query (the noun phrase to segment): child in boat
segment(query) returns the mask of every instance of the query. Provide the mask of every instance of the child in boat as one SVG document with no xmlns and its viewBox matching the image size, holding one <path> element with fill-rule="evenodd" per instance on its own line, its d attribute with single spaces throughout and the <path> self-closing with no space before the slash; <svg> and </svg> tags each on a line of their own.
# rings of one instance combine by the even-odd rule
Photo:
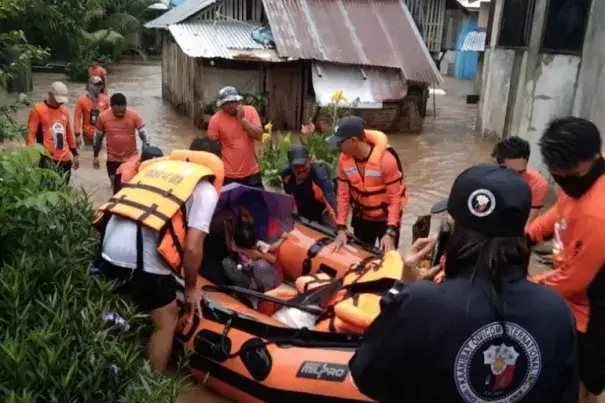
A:
<svg viewBox="0 0 605 403">
<path fill-rule="evenodd" d="M 222 263 L 225 273 L 236 286 L 253 289 L 260 292 L 265 292 L 275 288 L 282 282 L 282 276 L 276 265 L 276 258 L 275 254 L 288 236 L 285 232 L 279 239 L 279 240 L 269 245 L 258 240 L 253 226 L 241 220 L 233 230 L 232 236 L 229 230 L 226 231 L 228 247 L 234 255 L 224 259 Z"/>
</svg>

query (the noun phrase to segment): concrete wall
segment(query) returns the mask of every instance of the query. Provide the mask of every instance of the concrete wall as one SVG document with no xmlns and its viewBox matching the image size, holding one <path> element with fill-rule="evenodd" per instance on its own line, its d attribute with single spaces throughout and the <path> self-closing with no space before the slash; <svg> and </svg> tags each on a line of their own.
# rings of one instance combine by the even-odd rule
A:
<svg viewBox="0 0 605 403">
<path fill-rule="evenodd" d="M 488 23 L 490 7 L 492 3 L 490 2 L 482 2 L 484 3 L 480 3 L 478 21 L 478 27 L 481 28 L 486 29 L 488 25 Z"/>
<path fill-rule="evenodd" d="M 532 146 L 533 151 L 530 160 L 530 167 L 545 172 L 538 149 L 537 143 L 544 129 L 552 118 L 569 115 L 573 112 L 573 108 L 581 59 L 579 56 L 543 54 L 539 51 L 545 14 L 546 0 L 537 0 L 530 43 L 527 49 L 507 49 L 495 47 L 498 36 L 503 0 L 498 0 L 493 4 L 495 10 L 490 47 L 486 49 L 481 102 L 479 109 L 478 129 L 486 136 L 501 138 L 516 135 L 526 138 Z M 593 78 L 587 78 L 587 85 L 593 93 L 602 92 L 600 88 L 595 88 L 594 75 L 595 65 L 591 71 Z M 603 30 L 595 33 L 595 42 L 599 34 L 602 39 Z M 599 48 L 598 55 L 604 60 L 603 50 Z M 604 64 L 602 59 L 599 68 Z"/>
<path fill-rule="evenodd" d="M 605 133 L 605 115 L 604 111 L 605 97 L 605 1 L 599 0 L 593 0 L 585 40 L 583 51 L 583 60 L 581 65 L 573 112 L 574 114 L 591 120 L 598 126 L 603 136 Z"/>
</svg>

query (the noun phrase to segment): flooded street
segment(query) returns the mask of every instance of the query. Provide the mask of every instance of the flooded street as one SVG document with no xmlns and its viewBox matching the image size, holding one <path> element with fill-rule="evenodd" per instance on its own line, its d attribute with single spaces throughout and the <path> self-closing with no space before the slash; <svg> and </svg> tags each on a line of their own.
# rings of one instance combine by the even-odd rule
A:
<svg viewBox="0 0 605 403">
<path fill-rule="evenodd" d="M 477 111 L 476 106 L 465 104 L 464 98 L 472 89 L 473 82 L 461 82 L 446 78 L 446 83 L 442 88 L 447 95 L 437 95 L 437 118 L 433 118 L 433 102 L 429 100 L 428 115 L 424 124 L 424 133 L 420 135 L 389 135 L 390 142 L 396 149 L 403 163 L 410 199 L 404 215 L 402 235 L 401 251 L 409 246 L 411 238 L 411 226 L 419 215 L 427 214 L 434 203 L 445 198 L 454 179 L 461 170 L 475 163 L 488 160 L 493 142 L 475 137 L 474 130 Z M 179 114 L 161 98 L 161 66 L 157 63 L 127 64 L 113 66 L 108 78 L 110 94 L 121 91 L 126 96 L 130 107 L 138 111 L 144 119 L 153 144 L 158 146 L 166 153 L 176 148 L 186 148 L 194 137 L 202 134 L 201 130 L 193 126 L 192 122 Z M 101 170 L 92 169 L 92 147 L 88 146 L 81 151 L 80 169 L 73 173 L 72 184 L 86 189 L 96 205 L 110 198 L 111 189 L 104 165 L 105 155 L 101 154 Z M 61 80 L 67 84 L 71 93 L 69 107 L 73 119 L 76 98 L 85 91 L 83 83 L 69 83 L 62 74 L 36 73 L 34 77 L 34 89 L 31 97 L 36 101 L 45 98 L 48 86 L 54 81 Z M 226 401 L 199 388 L 184 393 L 179 399 L 179 403 L 210 402 Z M 28 111 L 24 109 L 19 112 L 19 119 L 25 123 Z"/>
<path fill-rule="evenodd" d="M 460 81 L 447 78 L 443 88 L 447 95 L 437 95 L 437 118 L 433 118 L 433 102 L 429 99 L 428 114 L 424 124 L 424 133 L 420 135 L 392 134 L 388 138 L 401 157 L 410 196 L 410 201 L 404 212 L 401 248 L 407 247 L 411 239 L 411 226 L 418 215 L 427 214 L 434 203 L 444 198 L 457 174 L 465 168 L 475 163 L 488 160 L 493 142 L 475 137 L 474 128 L 477 112 L 476 105 L 465 105 L 464 98 L 472 89 L 472 81 Z M 153 144 L 158 146 L 166 153 L 176 148 L 187 148 L 192 139 L 204 132 L 194 126 L 190 120 L 182 116 L 161 98 L 161 67 L 159 63 L 114 65 L 108 78 L 110 94 L 121 91 L 126 96 L 130 107 L 136 109 L 143 117 Z M 84 187 L 90 194 L 93 201 L 97 204 L 106 200 L 112 194 L 103 162 L 99 171 L 92 168 L 92 149 L 89 145 L 81 153 L 81 168 L 74 174 L 73 185 Z M 44 98 L 49 84 L 57 80 L 65 81 L 71 93 L 69 108 L 73 116 L 76 98 L 85 91 L 83 83 L 68 83 L 62 74 L 35 73 L 32 97 L 35 101 Z M 27 110 L 22 110 L 18 117 L 25 122 L 27 118 Z M 105 157 L 103 152 L 101 156 L 102 163 Z"/>
</svg>

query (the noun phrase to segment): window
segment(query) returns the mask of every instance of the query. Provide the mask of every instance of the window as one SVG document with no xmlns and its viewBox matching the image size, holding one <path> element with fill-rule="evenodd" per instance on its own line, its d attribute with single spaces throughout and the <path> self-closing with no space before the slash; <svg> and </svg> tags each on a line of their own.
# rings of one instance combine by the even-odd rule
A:
<svg viewBox="0 0 605 403">
<path fill-rule="evenodd" d="M 529 45 L 532 29 L 535 4 L 535 0 L 504 0 L 504 1 L 497 45 L 503 47 L 526 47 Z"/>
<path fill-rule="evenodd" d="M 583 45 L 585 32 L 590 8 L 591 4 L 591 0 L 551 0 L 547 12 L 545 28 L 542 45 L 543 50 L 552 52 L 573 53 L 581 53 Z"/>
</svg>

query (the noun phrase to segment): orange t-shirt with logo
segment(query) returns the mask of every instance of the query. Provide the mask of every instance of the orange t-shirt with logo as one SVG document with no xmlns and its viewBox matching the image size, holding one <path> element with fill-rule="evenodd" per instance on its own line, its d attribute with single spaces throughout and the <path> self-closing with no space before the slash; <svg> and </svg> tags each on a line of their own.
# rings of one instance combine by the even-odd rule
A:
<svg viewBox="0 0 605 403">
<path fill-rule="evenodd" d="M 72 154 L 70 150 L 76 148 L 76 141 L 73 133 L 69 116 L 69 111 L 63 106 L 56 108 L 51 108 L 44 102 L 38 102 L 32 108 L 29 114 L 28 121 L 28 128 L 26 142 L 27 145 L 42 144 L 49 152 L 53 160 L 58 161 L 68 161 L 72 159 Z"/>
<path fill-rule="evenodd" d="M 88 74 L 89 78 L 95 76 L 101 77 L 104 81 L 107 75 L 107 73 L 105 69 L 101 66 L 96 66 L 98 67 L 89 67 L 88 72 Z"/>
<path fill-rule="evenodd" d="M 531 239 L 535 242 L 540 242 L 553 237 L 553 249 L 555 253 L 555 268 L 531 279 L 536 282 L 550 287 L 557 291 L 567 302 L 573 310 L 576 320 L 577 329 L 581 332 L 586 332 L 588 325 L 590 310 L 590 303 L 587 293 L 597 275 L 605 266 L 605 190 L 605 174 L 592 185 L 588 192 L 578 199 L 571 198 L 560 190 L 556 204 L 545 213 L 529 224 L 526 230 Z"/>
<path fill-rule="evenodd" d="M 246 131 L 236 116 L 230 115 L 222 110 L 218 110 L 210 119 L 207 132 L 207 136 L 212 139 L 220 141 L 221 147 L 222 160 L 224 164 L 225 176 L 232 178 L 244 178 L 254 174 L 258 173 L 260 169 L 256 157 L 254 140 Z M 246 104 L 243 108 L 245 118 L 254 125 L 260 127 L 261 125 L 260 118 L 255 108 Z"/>
<path fill-rule="evenodd" d="M 125 162 L 130 158 L 138 154 L 136 139 L 136 131 L 143 128 L 145 124 L 141 116 L 134 110 L 127 108 L 123 117 L 116 117 L 111 109 L 107 109 L 99 115 L 96 127 L 105 133 L 107 145 L 107 161 Z"/>
<path fill-rule="evenodd" d="M 107 95 L 101 94 L 99 95 L 99 99 L 95 101 L 86 94 L 83 94 L 77 99 L 74 120 L 74 128 L 76 133 L 82 133 L 88 140 L 92 140 L 95 134 L 96 122 L 97 122 L 101 112 L 102 112 L 109 108 L 109 99 Z"/>
<path fill-rule="evenodd" d="M 532 203 L 531 207 L 534 209 L 538 209 L 543 207 L 548 191 L 548 183 L 546 179 L 538 172 L 530 169 L 525 170 L 521 175 L 529 186 L 531 190 L 532 199 Z"/>
</svg>

